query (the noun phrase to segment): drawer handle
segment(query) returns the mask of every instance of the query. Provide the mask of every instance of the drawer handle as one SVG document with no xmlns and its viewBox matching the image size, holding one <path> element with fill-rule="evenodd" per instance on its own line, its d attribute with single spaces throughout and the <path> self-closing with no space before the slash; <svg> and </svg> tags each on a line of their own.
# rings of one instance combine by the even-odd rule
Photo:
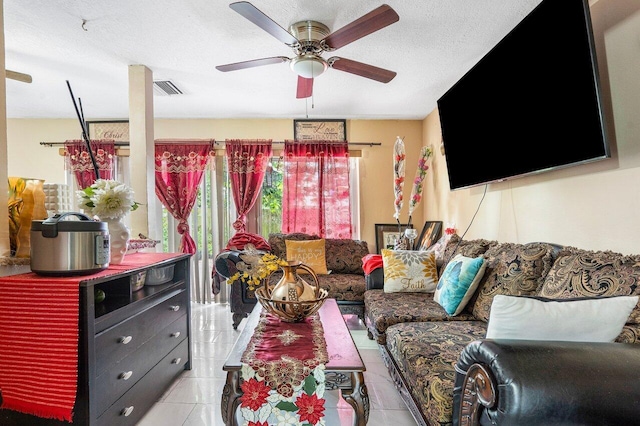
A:
<svg viewBox="0 0 640 426">
<path fill-rule="evenodd" d="M 119 343 L 126 344 L 130 343 L 132 339 L 132 336 L 122 336 L 124 337 L 120 337 L 120 339 L 118 341 Z"/>
<path fill-rule="evenodd" d="M 130 406 L 123 409 L 120 414 L 126 417 L 127 417 L 133 412 L 134 408 L 134 406 Z"/>
<path fill-rule="evenodd" d="M 171 333 L 171 337 L 177 338 L 178 337 L 182 334 L 178 331 L 178 332 Z"/>
<path fill-rule="evenodd" d="M 168 308 L 172 311 L 178 311 L 180 308 L 180 306 L 178 305 L 172 305 Z"/>
<path fill-rule="evenodd" d="M 122 372 L 118 377 L 118 378 L 123 380 L 127 380 L 132 376 L 133 372 L 131 371 L 125 371 L 127 372 Z"/>
<path fill-rule="evenodd" d="M 173 364 L 179 364 L 181 360 L 181 358 L 177 358 L 175 359 L 174 359 L 170 362 Z"/>
</svg>

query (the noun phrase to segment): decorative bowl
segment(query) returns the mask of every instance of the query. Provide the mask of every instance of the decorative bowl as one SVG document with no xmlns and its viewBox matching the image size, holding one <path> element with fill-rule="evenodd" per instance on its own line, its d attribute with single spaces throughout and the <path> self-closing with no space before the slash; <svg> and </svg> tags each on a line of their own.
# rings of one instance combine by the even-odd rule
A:
<svg viewBox="0 0 640 426">
<path fill-rule="evenodd" d="M 328 296 L 328 291 L 320 287 L 318 298 L 310 300 L 271 300 L 271 293 L 274 287 L 266 286 L 261 286 L 255 290 L 255 295 L 258 300 L 266 311 L 278 316 L 282 320 L 286 322 L 299 322 L 312 315 L 318 311 Z"/>
</svg>

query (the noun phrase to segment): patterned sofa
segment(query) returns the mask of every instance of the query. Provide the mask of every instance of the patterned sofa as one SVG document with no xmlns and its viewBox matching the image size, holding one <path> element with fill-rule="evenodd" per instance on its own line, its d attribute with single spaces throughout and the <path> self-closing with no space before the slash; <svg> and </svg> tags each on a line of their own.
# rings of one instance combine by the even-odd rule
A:
<svg viewBox="0 0 640 426">
<path fill-rule="evenodd" d="M 328 297 L 336 299 L 340 311 L 344 314 L 355 314 L 363 319 L 364 311 L 365 278 L 361 259 L 369 253 L 368 244 L 365 240 L 337 239 L 326 238 L 325 243 L 326 268 L 332 272 L 325 275 L 318 275 L 319 284 L 328 291 Z M 233 316 L 233 329 L 237 328 L 241 320 L 249 315 L 256 302 L 253 292 L 239 282 L 231 283 L 230 305 Z M 268 241 L 272 253 L 281 258 L 286 259 L 286 240 L 317 240 L 319 236 L 300 233 L 283 234 L 279 233 L 274 233 L 269 236 Z M 239 256 L 241 252 L 233 251 L 220 254 L 216 260 L 216 270 L 224 278 L 228 278 L 236 272 L 235 263 L 240 260 Z M 282 276 L 275 272 L 270 279 L 277 280 Z"/>
<path fill-rule="evenodd" d="M 379 343 L 383 358 L 403 399 L 419 425 L 457 425 L 460 417 L 465 424 L 491 424 L 522 424 L 504 417 L 505 406 L 517 411 L 520 399 L 525 397 L 524 385 L 512 391 L 505 390 L 505 383 L 514 383 L 513 375 L 519 365 L 516 358 L 507 372 L 494 370 L 487 374 L 469 378 L 470 366 L 479 362 L 486 371 L 496 367 L 496 359 L 487 356 L 486 342 L 492 343 L 491 339 L 485 339 L 492 302 L 496 295 L 533 296 L 550 299 L 566 299 L 640 294 L 640 256 L 627 256 L 607 251 L 596 252 L 544 243 L 513 244 L 480 239 L 466 241 L 453 234 L 438 262 L 440 275 L 444 267 L 443 263 L 455 253 L 470 257 L 483 256 L 486 260 L 486 269 L 476 291 L 462 312 L 456 316 L 449 316 L 439 304 L 434 301 L 433 293 L 384 293 L 383 276 L 379 269 L 367 277 L 367 290 L 365 294 L 365 319 L 370 337 Z M 621 333 L 612 345 L 640 342 L 640 308 L 636 305 Z M 526 424 L 596 424 L 587 421 L 569 421 L 579 418 L 573 411 L 566 419 L 550 418 Z M 556 369 L 572 369 L 570 360 L 561 361 L 559 357 L 546 356 L 547 363 L 554 359 Z M 603 405 L 594 398 L 581 401 L 567 400 L 569 405 Z M 627 349 L 636 359 L 635 368 L 640 370 L 640 346 L 634 351 Z M 589 347 L 608 344 L 582 343 L 581 352 L 589 355 Z M 607 388 L 619 387 L 620 399 L 630 401 L 616 381 Z M 590 363 L 604 362 L 588 355 L 583 355 Z M 498 352 L 503 362 L 509 359 L 504 350 Z M 597 381 L 596 368 L 586 373 Z M 471 362 L 469 353 L 484 355 Z M 635 403 L 636 417 L 640 414 L 639 403 Z M 564 389 L 562 394 L 571 396 L 571 390 Z M 575 376 L 585 376 L 585 371 L 578 371 Z M 543 393 L 538 390 L 531 391 L 538 397 Z M 597 424 L 617 424 L 600 420 Z M 458 359 L 468 346 L 464 359 Z M 501 377 L 502 382 L 496 382 L 493 376 Z M 521 339 L 516 345 L 529 342 Z M 532 408 L 533 414 L 542 408 Z"/>
</svg>

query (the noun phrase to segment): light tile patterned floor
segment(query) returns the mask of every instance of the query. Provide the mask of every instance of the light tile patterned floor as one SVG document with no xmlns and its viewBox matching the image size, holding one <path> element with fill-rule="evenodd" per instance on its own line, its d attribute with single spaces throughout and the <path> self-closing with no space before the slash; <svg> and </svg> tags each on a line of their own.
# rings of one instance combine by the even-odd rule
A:
<svg viewBox="0 0 640 426">
<path fill-rule="evenodd" d="M 226 357 L 244 325 L 245 321 L 241 323 L 237 330 L 233 330 L 231 323 L 232 316 L 226 304 L 194 304 L 192 306 L 192 370 L 184 372 L 174 383 L 138 424 L 138 426 L 223 426 L 220 406 L 221 394 L 227 374 L 221 369 Z M 366 329 L 356 316 L 346 316 L 347 323 L 367 369 L 365 377 L 370 399 L 371 408 L 368 426 L 415 426 L 415 422 L 395 389 L 381 358 L 377 344 L 367 338 Z M 353 419 L 353 408 L 341 398 L 338 391 L 330 391 L 325 393 L 326 402 L 325 421 L 326 426 L 351 426 Z"/>
</svg>

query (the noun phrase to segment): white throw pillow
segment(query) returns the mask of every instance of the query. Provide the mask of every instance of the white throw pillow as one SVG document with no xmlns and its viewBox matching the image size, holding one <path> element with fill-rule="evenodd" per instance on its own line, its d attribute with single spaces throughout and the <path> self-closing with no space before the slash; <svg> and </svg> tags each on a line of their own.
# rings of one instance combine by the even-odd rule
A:
<svg viewBox="0 0 640 426">
<path fill-rule="evenodd" d="M 543 300 L 527 297 L 496 295 L 492 302 L 486 337 L 493 339 L 554 340 L 559 341 L 612 342 L 619 335 L 638 301 L 639 296 L 625 296 L 561 300 Z"/>
</svg>

